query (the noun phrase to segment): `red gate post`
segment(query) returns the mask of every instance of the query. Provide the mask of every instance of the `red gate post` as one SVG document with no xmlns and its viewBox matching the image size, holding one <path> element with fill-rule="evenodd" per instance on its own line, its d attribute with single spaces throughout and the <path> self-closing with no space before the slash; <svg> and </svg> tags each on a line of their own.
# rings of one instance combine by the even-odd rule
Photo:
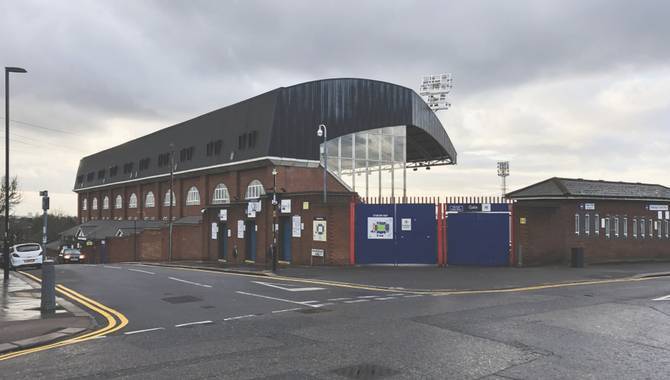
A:
<svg viewBox="0 0 670 380">
<path fill-rule="evenodd" d="M 350 202 L 349 235 L 349 264 L 353 266 L 355 263 L 355 245 L 354 247 L 355 241 L 355 202 L 353 198 Z"/>
</svg>

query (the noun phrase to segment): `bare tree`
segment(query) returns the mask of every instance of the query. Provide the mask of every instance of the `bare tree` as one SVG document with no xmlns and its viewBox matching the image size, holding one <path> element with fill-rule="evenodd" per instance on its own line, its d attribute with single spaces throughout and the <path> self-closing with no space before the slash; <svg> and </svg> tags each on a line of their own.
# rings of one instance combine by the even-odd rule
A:
<svg viewBox="0 0 670 380">
<path fill-rule="evenodd" d="M 5 211 L 5 198 L 8 194 L 10 213 L 14 207 L 22 202 L 22 195 L 19 190 L 18 180 L 16 176 L 10 179 L 9 190 L 8 192 L 5 184 L 5 180 L 3 176 L 2 181 L 2 185 L 0 189 L 0 215 L 4 215 Z"/>
</svg>

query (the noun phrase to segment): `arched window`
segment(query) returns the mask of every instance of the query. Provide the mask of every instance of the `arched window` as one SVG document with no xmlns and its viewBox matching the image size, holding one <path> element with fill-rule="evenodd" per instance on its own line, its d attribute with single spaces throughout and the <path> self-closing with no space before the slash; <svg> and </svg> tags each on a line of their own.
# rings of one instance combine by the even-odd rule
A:
<svg viewBox="0 0 670 380">
<path fill-rule="evenodd" d="M 98 201 L 97 197 L 94 197 L 92 201 L 92 210 L 97 210 L 98 208 Z"/>
<path fill-rule="evenodd" d="M 129 199 L 128 207 L 134 209 L 138 207 L 137 197 L 135 193 L 132 193 Z"/>
<path fill-rule="evenodd" d="M 262 184 L 259 180 L 254 180 L 252 181 L 251 181 L 247 188 L 245 199 L 256 199 L 265 194 L 265 190 Z"/>
<path fill-rule="evenodd" d="M 109 197 L 107 196 L 106 195 L 103 199 L 103 209 L 106 210 L 110 208 Z"/>
<path fill-rule="evenodd" d="M 221 183 L 215 187 L 213 197 L 212 203 L 215 204 L 225 204 L 230 203 L 230 198 L 228 190 L 225 184 Z"/>
<path fill-rule="evenodd" d="M 121 209 L 123 206 L 123 199 L 121 195 L 117 195 L 117 197 L 115 199 L 115 208 L 117 209 Z"/>
<path fill-rule="evenodd" d="M 199 205 L 200 203 L 200 197 L 198 189 L 194 186 L 193 186 L 188 190 L 187 194 L 186 203 L 187 206 L 194 205 Z"/>
<path fill-rule="evenodd" d="M 153 192 L 150 191 L 146 194 L 145 199 L 145 208 L 151 208 L 155 206 L 155 200 Z"/>
<path fill-rule="evenodd" d="M 82 202 L 82 210 L 86 211 L 88 209 L 88 205 L 87 198 L 84 198 Z"/>
<path fill-rule="evenodd" d="M 174 196 L 174 192 L 172 192 L 172 196 L 170 196 L 170 190 L 167 190 L 164 196 L 164 200 L 163 205 L 167 207 L 170 206 L 170 200 L 172 200 L 172 206 L 175 206 L 176 204 L 176 200 Z"/>
</svg>

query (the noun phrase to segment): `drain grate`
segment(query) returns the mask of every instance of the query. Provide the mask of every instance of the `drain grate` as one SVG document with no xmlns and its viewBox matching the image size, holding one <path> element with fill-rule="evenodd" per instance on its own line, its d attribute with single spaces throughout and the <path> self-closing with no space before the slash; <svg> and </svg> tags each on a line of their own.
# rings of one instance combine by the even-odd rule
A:
<svg viewBox="0 0 670 380">
<path fill-rule="evenodd" d="M 338 375 L 353 379 L 378 379 L 395 375 L 398 371 L 385 367 L 380 366 L 378 365 L 365 363 L 353 366 L 336 369 L 331 371 Z"/>
<path fill-rule="evenodd" d="M 328 312 L 332 311 L 332 310 L 319 307 L 314 308 L 302 309 L 295 311 L 297 312 L 305 314 L 312 314 Z"/>
<path fill-rule="evenodd" d="M 176 304 L 187 303 L 192 302 L 203 301 L 200 298 L 188 295 L 184 296 L 178 296 L 162 298 L 162 300 L 169 303 Z"/>
</svg>

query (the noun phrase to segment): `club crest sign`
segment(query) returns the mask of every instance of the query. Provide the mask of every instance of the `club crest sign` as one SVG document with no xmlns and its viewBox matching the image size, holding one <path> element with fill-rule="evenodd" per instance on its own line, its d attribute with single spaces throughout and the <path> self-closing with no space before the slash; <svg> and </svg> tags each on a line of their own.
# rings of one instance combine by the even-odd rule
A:
<svg viewBox="0 0 670 380">
<path fill-rule="evenodd" d="M 367 223 L 368 239 L 393 239 L 393 217 L 367 217 Z"/>
</svg>

